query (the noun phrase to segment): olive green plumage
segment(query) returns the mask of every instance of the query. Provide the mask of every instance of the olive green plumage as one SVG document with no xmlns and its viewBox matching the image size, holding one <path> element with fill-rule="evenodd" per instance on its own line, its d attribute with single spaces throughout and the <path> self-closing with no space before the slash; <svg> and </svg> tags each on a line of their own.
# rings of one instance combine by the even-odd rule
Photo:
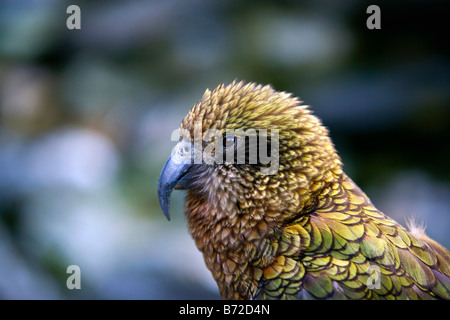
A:
<svg viewBox="0 0 450 320">
<path fill-rule="evenodd" d="M 168 201 L 173 188 L 188 189 L 185 213 L 189 229 L 224 299 L 450 299 L 450 253 L 419 230 L 409 231 L 376 209 L 369 199 L 343 171 L 341 161 L 328 135 L 328 131 L 306 106 L 289 94 L 275 91 L 269 86 L 263 86 L 252 83 L 234 82 L 229 85 L 221 85 L 212 92 L 207 90 L 204 96 L 191 110 L 181 124 L 182 129 L 194 136 L 194 123 L 199 123 L 203 134 L 209 129 L 217 129 L 224 134 L 230 129 L 279 129 L 279 166 L 276 174 L 268 175 L 261 172 L 262 164 L 237 164 L 233 163 L 184 165 L 183 169 L 170 158 L 161 174 L 158 194 L 164 211 L 168 217 Z"/>
</svg>

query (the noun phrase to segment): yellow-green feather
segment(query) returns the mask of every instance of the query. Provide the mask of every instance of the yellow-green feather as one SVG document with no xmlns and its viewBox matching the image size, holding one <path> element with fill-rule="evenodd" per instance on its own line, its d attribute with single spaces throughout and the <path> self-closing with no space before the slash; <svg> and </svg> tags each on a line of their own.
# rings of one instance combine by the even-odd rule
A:
<svg viewBox="0 0 450 320">
<path fill-rule="evenodd" d="M 318 208 L 307 217 L 303 217 L 282 230 L 302 230 L 303 237 L 311 244 L 306 249 L 291 257 L 306 269 L 297 285 L 299 290 L 294 295 L 303 299 L 433 299 L 437 298 L 450 299 L 450 278 L 448 274 L 450 261 L 448 251 L 438 244 L 425 236 L 419 237 L 412 234 L 395 222 L 374 208 L 370 201 L 351 181 L 348 177 L 344 176 L 341 188 L 346 190 L 333 193 L 345 199 L 345 201 L 330 201 L 323 199 L 319 203 Z M 372 289 L 369 288 L 370 266 L 379 268 L 379 286 Z M 346 203 L 346 210 L 335 211 L 332 209 Z M 277 298 L 273 292 L 270 297 L 260 293 L 259 298 Z M 287 296 L 280 285 L 277 292 L 281 295 Z M 323 211 L 320 203 L 326 205 Z M 308 236 L 304 236 L 304 231 L 308 232 Z M 346 193 L 351 190 L 351 197 Z M 290 234 L 289 239 L 295 238 Z M 355 202 L 360 210 L 355 207 Z"/>
</svg>

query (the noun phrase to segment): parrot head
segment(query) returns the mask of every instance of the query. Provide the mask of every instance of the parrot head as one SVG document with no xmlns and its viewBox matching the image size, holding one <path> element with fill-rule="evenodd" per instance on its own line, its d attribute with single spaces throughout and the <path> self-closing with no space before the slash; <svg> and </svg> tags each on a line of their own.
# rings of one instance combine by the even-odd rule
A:
<svg viewBox="0 0 450 320">
<path fill-rule="evenodd" d="M 227 214 L 231 209 L 242 214 L 258 204 L 266 209 L 271 207 L 284 208 L 283 212 L 295 214 L 301 211 L 303 207 L 310 205 L 314 191 L 318 192 L 325 177 L 340 174 L 341 162 L 328 135 L 328 131 L 321 123 L 320 119 L 313 115 L 309 108 L 288 93 L 275 91 L 272 87 L 235 81 L 228 85 L 222 84 L 212 91 L 207 89 L 200 101 L 196 103 L 181 123 L 179 130 L 179 140 L 162 170 L 159 181 L 158 190 L 159 201 L 164 214 L 170 221 L 170 197 L 174 189 L 186 189 L 197 196 L 206 199 L 221 210 L 211 210 L 217 214 Z"/>
</svg>

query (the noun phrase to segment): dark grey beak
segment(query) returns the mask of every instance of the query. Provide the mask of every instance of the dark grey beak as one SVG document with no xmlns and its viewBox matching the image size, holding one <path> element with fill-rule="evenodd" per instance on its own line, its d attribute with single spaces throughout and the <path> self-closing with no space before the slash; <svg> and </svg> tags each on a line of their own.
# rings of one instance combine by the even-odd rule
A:
<svg viewBox="0 0 450 320">
<path fill-rule="evenodd" d="M 160 205 L 165 216 L 170 222 L 170 197 L 173 190 L 183 177 L 188 171 L 192 165 L 188 163 L 178 163 L 173 160 L 172 157 L 169 157 L 164 166 L 161 172 L 158 185 L 158 196 Z"/>
</svg>

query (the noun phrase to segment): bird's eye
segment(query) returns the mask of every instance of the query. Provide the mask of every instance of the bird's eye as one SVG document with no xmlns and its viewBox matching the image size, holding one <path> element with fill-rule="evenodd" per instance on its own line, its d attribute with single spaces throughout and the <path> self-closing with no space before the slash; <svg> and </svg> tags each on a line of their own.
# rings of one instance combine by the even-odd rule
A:
<svg viewBox="0 0 450 320">
<path fill-rule="evenodd" d="M 236 141 L 237 141 L 236 137 L 230 136 L 225 136 L 223 139 L 223 147 L 224 149 L 233 148 L 236 146 Z"/>
</svg>

